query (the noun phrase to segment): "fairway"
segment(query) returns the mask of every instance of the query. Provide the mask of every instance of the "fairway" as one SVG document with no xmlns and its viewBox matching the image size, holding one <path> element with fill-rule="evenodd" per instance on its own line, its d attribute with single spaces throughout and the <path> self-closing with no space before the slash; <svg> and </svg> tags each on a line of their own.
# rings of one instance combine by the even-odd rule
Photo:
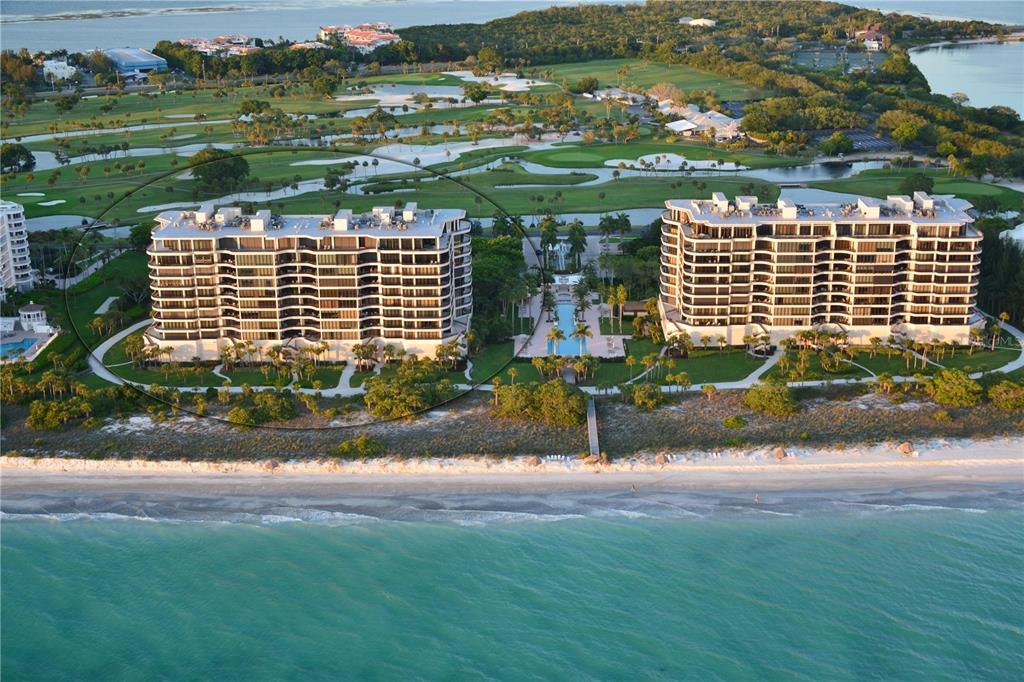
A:
<svg viewBox="0 0 1024 682">
<path fill-rule="evenodd" d="M 543 74 L 550 70 L 556 80 L 566 79 L 570 84 L 579 79 L 590 76 L 596 77 L 602 87 L 625 85 L 646 89 L 658 83 L 672 83 L 684 91 L 701 90 L 712 90 L 722 99 L 753 99 L 766 95 L 764 91 L 735 79 L 681 65 L 651 63 L 635 59 L 610 59 L 555 65 L 544 69 Z M 618 73 L 628 67 L 623 76 Z"/>
</svg>

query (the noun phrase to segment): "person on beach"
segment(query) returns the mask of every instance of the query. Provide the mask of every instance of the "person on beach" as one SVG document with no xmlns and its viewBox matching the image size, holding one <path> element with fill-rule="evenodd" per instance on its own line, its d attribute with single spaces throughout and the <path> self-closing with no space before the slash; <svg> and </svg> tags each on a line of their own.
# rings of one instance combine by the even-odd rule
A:
<svg viewBox="0 0 1024 682">
<path fill-rule="evenodd" d="M 755 496 L 754 500 L 755 504 L 759 504 L 760 503 L 760 499 L 759 494 L 755 494 Z"/>
<path fill-rule="evenodd" d="M 630 487 L 631 492 L 635 493 L 637 492 L 637 488 L 635 483 L 633 484 L 631 484 Z"/>
</svg>

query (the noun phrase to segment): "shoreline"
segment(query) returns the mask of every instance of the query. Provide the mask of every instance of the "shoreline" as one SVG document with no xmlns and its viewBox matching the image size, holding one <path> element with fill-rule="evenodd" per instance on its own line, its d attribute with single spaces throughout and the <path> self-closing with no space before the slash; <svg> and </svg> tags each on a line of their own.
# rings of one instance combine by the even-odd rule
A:
<svg viewBox="0 0 1024 682">
<path fill-rule="evenodd" d="M 788 447 L 785 454 L 769 448 L 649 454 L 601 463 L 589 458 L 487 457 L 359 460 L 225 461 L 96 460 L 0 456 L 0 480 L 6 504 L 11 494 L 86 492 L 233 495 L 358 493 L 371 492 L 384 494 L 497 492 L 531 493 L 578 490 L 629 489 L 631 485 L 671 490 L 735 490 L 750 489 L 795 490 L 811 488 L 854 489 L 912 484 L 974 482 L 1024 483 L 1024 435 L 984 440 L 933 440 L 913 445 L 911 455 L 899 453 L 897 443 L 831 448 Z"/>
</svg>

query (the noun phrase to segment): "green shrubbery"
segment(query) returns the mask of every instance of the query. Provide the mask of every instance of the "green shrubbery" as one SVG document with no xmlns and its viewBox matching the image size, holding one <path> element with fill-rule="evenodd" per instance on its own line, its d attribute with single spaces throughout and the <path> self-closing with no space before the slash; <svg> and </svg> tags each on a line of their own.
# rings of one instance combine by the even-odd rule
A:
<svg viewBox="0 0 1024 682">
<path fill-rule="evenodd" d="M 554 426 L 568 427 L 580 425 L 586 418 L 587 399 L 581 390 L 559 378 L 540 384 L 535 382 L 496 387 L 494 391 L 494 403 L 492 414 L 498 417 L 527 419 L 541 421 Z"/>
<path fill-rule="evenodd" d="M 926 386 L 926 390 L 938 404 L 951 407 L 971 407 L 979 404 L 982 394 L 982 388 L 980 384 L 972 379 L 962 370 L 952 369 L 942 369 L 937 372 L 934 377 Z"/>
<path fill-rule="evenodd" d="M 660 405 L 663 401 L 663 395 L 658 386 L 650 383 L 627 384 L 629 383 L 618 386 L 624 401 L 632 404 L 644 411 L 653 409 Z"/>
<path fill-rule="evenodd" d="M 732 429 L 742 428 L 747 426 L 747 421 L 741 417 L 734 414 L 723 419 L 722 422 L 723 426 Z"/>
<path fill-rule="evenodd" d="M 379 376 L 368 379 L 365 383 L 366 389 L 364 403 L 372 415 L 379 418 L 398 418 L 412 415 L 444 402 L 451 397 L 451 383 L 446 379 L 440 379 L 441 371 L 438 365 L 430 360 L 408 357 L 397 366 L 394 375 L 386 377 Z"/>
<path fill-rule="evenodd" d="M 354 459 L 364 459 L 381 456 L 387 451 L 383 443 L 373 438 L 366 435 L 359 436 L 343 441 L 336 446 L 334 450 L 334 454 L 340 457 Z"/>
<path fill-rule="evenodd" d="M 1013 411 L 1024 410 L 1024 382 L 1019 383 L 1008 380 L 1004 380 L 989 387 L 987 395 L 990 401 L 998 408 L 1005 411 Z"/>
<path fill-rule="evenodd" d="M 759 413 L 775 416 L 784 416 L 796 413 L 799 409 L 799 405 L 792 395 L 792 391 L 784 384 L 770 383 L 758 383 L 745 393 L 743 400 L 745 406 Z"/>
</svg>

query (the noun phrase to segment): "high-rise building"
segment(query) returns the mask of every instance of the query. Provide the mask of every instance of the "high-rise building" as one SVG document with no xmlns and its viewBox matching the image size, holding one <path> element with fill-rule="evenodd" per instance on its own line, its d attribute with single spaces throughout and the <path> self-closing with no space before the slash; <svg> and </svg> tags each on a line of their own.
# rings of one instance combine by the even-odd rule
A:
<svg viewBox="0 0 1024 682">
<path fill-rule="evenodd" d="M 0 296 L 5 297 L 8 289 L 26 290 L 31 289 L 34 283 L 35 274 L 32 270 L 28 245 L 27 230 L 23 206 L 9 201 L 0 201 L 0 282 L 2 289 Z"/>
<path fill-rule="evenodd" d="M 238 208 L 171 211 L 158 214 L 149 255 L 154 324 L 147 330 L 146 339 L 164 348 L 171 347 L 174 359 L 215 359 L 223 346 L 244 341 L 265 348 L 273 346 L 298 347 L 326 342 L 329 358 L 349 357 L 353 344 L 375 342 L 430 356 L 439 344 L 460 338 L 469 328 L 472 310 L 471 243 L 464 211 L 421 209 L 410 203 L 404 209 L 378 208 L 363 215 L 343 210 L 334 215 L 274 215 L 265 210 L 244 216 Z"/>
<path fill-rule="evenodd" d="M 724 336 L 730 344 L 741 344 L 744 336 L 769 334 L 776 341 L 800 330 L 815 327 L 847 332 L 854 343 L 896 335 L 925 340 L 968 341 L 970 327 L 978 322 L 974 308 L 979 274 L 981 235 L 971 227 L 970 203 L 951 196 L 930 196 L 919 191 L 912 196 L 890 196 L 884 201 L 864 196 L 849 204 L 805 205 L 781 198 L 776 204 L 761 204 L 754 196 L 739 196 L 732 202 L 719 192 L 709 200 L 668 200 L 662 217 L 659 307 L 665 335 Z"/>
</svg>

